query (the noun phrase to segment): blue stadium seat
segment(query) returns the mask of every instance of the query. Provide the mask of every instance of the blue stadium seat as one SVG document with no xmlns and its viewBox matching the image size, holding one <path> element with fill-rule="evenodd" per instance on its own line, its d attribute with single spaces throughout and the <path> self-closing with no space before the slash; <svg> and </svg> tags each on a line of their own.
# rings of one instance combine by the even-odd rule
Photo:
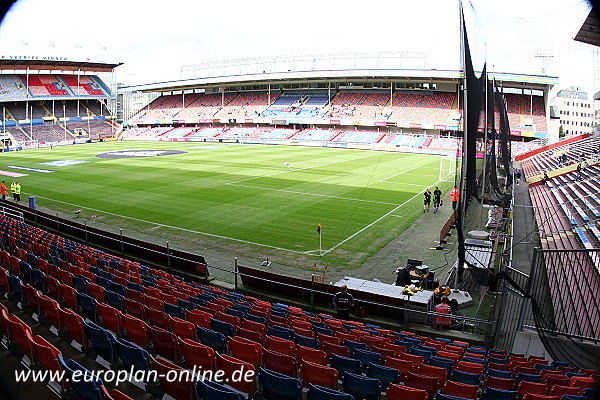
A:
<svg viewBox="0 0 600 400">
<path fill-rule="evenodd" d="M 480 383 L 480 376 L 477 374 L 469 373 L 456 370 L 453 370 L 451 375 L 450 380 L 455 382 L 468 384 L 478 386 Z"/>
<path fill-rule="evenodd" d="M 240 318 L 240 320 L 244 318 L 246 314 L 244 311 L 233 308 L 233 305 L 232 308 L 227 309 L 226 312 L 228 314 Z M 234 305 L 235 307 L 235 304 Z"/>
<path fill-rule="evenodd" d="M 78 303 L 81 308 L 83 316 L 94 322 L 97 322 L 97 316 L 96 307 L 97 301 L 92 297 L 86 294 L 80 293 L 82 292 L 77 292 L 77 297 Z"/>
<path fill-rule="evenodd" d="M 500 378 L 508 379 L 512 379 L 512 373 L 509 371 L 504 371 L 492 369 L 488 369 L 487 371 L 487 375 Z"/>
<path fill-rule="evenodd" d="M 317 385 L 309 384 L 307 394 L 307 400 L 354 400 L 354 397 L 352 395 L 345 393 L 332 389 Z"/>
<path fill-rule="evenodd" d="M 514 379 L 515 383 L 515 387 L 519 387 L 518 386 L 521 381 L 524 381 L 536 383 L 540 383 L 541 381 L 541 375 L 537 375 L 522 373 L 518 373 L 515 377 Z"/>
<path fill-rule="evenodd" d="M 226 349 L 226 337 L 222 333 L 209 329 L 197 326 L 197 332 L 198 338 L 201 344 L 208 346 L 212 348 L 216 351 L 220 353 L 225 353 Z"/>
<path fill-rule="evenodd" d="M 111 290 L 125 296 L 127 295 L 127 288 L 123 285 L 119 284 L 115 282 L 111 282 L 110 285 L 110 290 Z"/>
<path fill-rule="evenodd" d="M 483 359 L 473 357 L 465 356 L 462 359 L 462 361 L 474 363 L 481 364 L 485 364 L 485 360 Z"/>
<path fill-rule="evenodd" d="M 85 319 L 83 323 L 86 335 L 96 353 L 112 366 L 117 365 L 118 359 L 117 352 L 116 339 L 111 332 L 91 322 L 89 324 Z"/>
<path fill-rule="evenodd" d="M 295 343 L 302 346 L 315 349 L 320 349 L 320 345 L 319 341 L 315 338 L 313 338 L 301 335 L 296 335 L 295 339 Z"/>
<path fill-rule="evenodd" d="M 390 383 L 400 384 L 401 373 L 397 369 L 371 363 L 366 364 L 366 376 L 371 378 L 378 379 L 381 383 L 382 391 L 386 391 Z"/>
<path fill-rule="evenodd" d="M 87 290 L 88 278 L 87 278 L 83 276 L 73 276 L 72 281 L 73 279 L 73 285 L 76 290 L 81 293 L 87 294 Z"/>
<path fill-rule="evenodd" d="M 334 335 L 333 331 L 324 327 L 319 326 L 313 323 L 313 329 L 312 327 L 313 332 L 323 334 L 328 336 L 332 336 Z"/>
<path fill-rule="evenodd" d="M 375 379 L 347 372 L 342 373 L 342 387 L 344 392 L 350 394 L 356 399 L 373 400 L 379 400 L 381 393 L 381 383 L 379 379 Z"/>
<path fill-rule="evenodd" d="M 120 294 L 110 290 L 105 290 L 104 295 L 105 293 L 105 299 L 108 305 L 109 305 L 121 311 L 123 311 L 123 296 Z"/>
<path fill-rule="evenodd" d="M 8 277 L 9 286 L 13 296 L 17 299 L 17 301 L 23 304 L 24 302 L 24 298 L 23 287 L 21 279 L 16 276 L 12 274 L 9 274 Z"/>
<path fill-rule="evenodd" d="M 434 400 L 467 400 L 467 399 L 460 397 L 448 395 L 441 393 L 437 393 L 434 398 Z"/>
<path fill-rule="evenodd" d="M 517 391 L 511 391 L 499 389 L 495 389 L 490 387 L 486 387 L 481 397 L 481 400 L 517 400 Z"/>
<path fill-rule="evenodd" d="M 231 324 L 211 317 L 210 322 L 210 328 L 215 331 L 218 332 L 227 337 L 231 337 L 235 336 L 235 329 L 234 325 Z"/>
<path fill-rule="evenodd" d="M 345 339 L 343 343 L 343 344 L 351 350 L 355 349 L 368 350 L 368 346 L 364 343 L 354 341 Z"/>
<path fill-rule="evenodd" d="M 131 342 L 124 339 L 118 339 L 116 343 L 117 345 L 117 352 L 123 364 L 128 370 L 132 367 L 134 371 L 150 371 L 150 354 L 146 350 Z"/>
<path fill-rule="evenodd" d="M 103 397 L 101 387 L 104 385 L 101 379 L 98 378 L 74 360 L 64 361 L 61 355 L 58 356 L 60 366 L 65 374 L 65 378 L 68 380 L 71 387 L 79 399 L 84 400 L 103 400 Z M 80 379 L 72 379 L 76 371 L 81 371 Z M 86 379 L 81 379 L 81 377 L 86 377 Z"/>
<path fill-rule="evenodd" d="M 265 318 L 261 317 L 251 314 L 247 314 L 244 319 L 248 319 L 250 321 L 259 323 L 265 325 L 267 325 L 267 321 Z"/>
<path fill-rule="evenodd" d="M 454 367 L 455 362 L 452 360 L 435 356 L 431 356 L 428 361 L 427 364 L 433 366 L 444 368 L 448 369 L 449 373 L 451 372 Z"/>
<path fill-rule="evenodd" d="M 435 354 L 435 352 L 432 352 L 428 350 L 424 350 L 415 346 L 416 347 L 412 347 L 409 351 L 410 354 L 414 355 L 421 356 L 424 358 L 425 362 L 427 362 L 431 356 Z"/>
<path fill-rule="evenodd" d="M 270 370 L 260 367 L 258 375 L 260 385 L 262 389 L 262 393 L 265 400 L 302 400 L 302 384 L 298 379 Z"/>
<path fill-rule="evenodd" d="M 376 352 L 369 351 L 367 350 L 355 349 L 351 351 L 352 357 L 362 362 L 363 366 L 369 363 L 378 364 L 382 364 L 382 360 L 383 358 L 381 354 Z"/>
<path fill-rule="evenodd" d="M 283 327 L 276 325 L 272 326 L 267 326 L 267 332 L 266 332 L 268 336 L 275 336 L 284 339 L 292 341 L 295 341 L 295 336 L 296 336 L 295 332 L 291 329 Z"/>
<path fill-rule="evenodd" d="M 185 309 L 179 306 L 168 303 L 164 303 L 164 309 L 165 313 L 170 315 L 170 316 L 179 318 L 185 320 Z"/>
<path fill-rule="evenodd" d="M 128 282 L 128 286 L 127 284 L 128 289 L 134 290 L 136 291 L 143 292 L 143 285 L 133 282 Z"/>
<path fill-rule="evenodd" d="M 342 356 L 336 354 L 332 354 L 330 362 L 331 367 L 336 369 L 340 375 L 343 371 L 351 372 L 357 374 L 362 374 L 362 364 L 359 360 Z"/>
</svg>

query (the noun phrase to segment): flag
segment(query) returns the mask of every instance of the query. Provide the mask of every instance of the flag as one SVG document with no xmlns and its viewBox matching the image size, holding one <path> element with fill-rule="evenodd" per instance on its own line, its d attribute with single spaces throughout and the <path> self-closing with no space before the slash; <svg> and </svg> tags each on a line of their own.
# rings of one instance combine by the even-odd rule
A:
<svg viewBox="0 0 600 400">
<path fill-rule="evenodd" d="M 318 234 L 321 234 L 321 224 L 318 224 L 317 228 L 316 230 Z"/>
</svg>

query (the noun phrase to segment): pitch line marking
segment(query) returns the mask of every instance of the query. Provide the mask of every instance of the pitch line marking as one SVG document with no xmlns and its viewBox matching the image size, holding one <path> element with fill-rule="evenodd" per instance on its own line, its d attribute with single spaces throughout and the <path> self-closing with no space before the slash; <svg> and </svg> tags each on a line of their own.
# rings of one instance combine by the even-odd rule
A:
<svg viewBox="0 0 600 400">
<path fill-rule="evenodd" d="M 321 256 L 327 254 L 335 249 L 353 238 L 364 231 L 377 223 L 386 217 L 391 215 L 399 209 L 422 194 L 420 193 L 415 194 L 415 195 L 387 213 L 373 221 L 345 239 L 341 241 L 329 249 L 323 251 Z M 456 171 L 453 171 L 441 179 L 434 183 L 434 185 L 451 175 Z"/>
<path fill-rule="evenodd" d="M 395 182 L 387 182 L 387 179 L 409 172 L 418 168 L 420 168 L 424 165 L 419 165 L 404 171 L 398 173 L 387 177 L 380 180 L 378 181 L 380 182 L 393 183 L 397 183 Z"/>
<path fill-rule="evenodd" d="M 260 176 L 246 178 L 236 181 L 224 183 L 227 185 L 231 185 L 250 180 L 252 180 L 272 176 L 282 174 L 299 171 L 307 169 L 315 168 L 329 165 L 361 159 L 371 157 L 374 155 L 367 155 L 369 156 L 364 156 L 350 159 L 346 160 L 342 160 L 318 165 L 311 166 L 295 169 L 295 171 L 285 170 L 287 171 L 281 171 Z"/>
<path fill-rule="evenodd" d="M 243 187 L 248 188 L 264 190 L 281 192 L 288 193 L 305 195 L 321 197 L 332 198 L 346 200 L 377 204 L 397 206 L 399 204 L 395 203 L 381 202 L 378 201 L 364 200 L 352 198 L 349 198 L 338 196 L 319 194 L 304 192 L 295 191 L 279 189 L 267 188 L 247 185 L 243 185 L 235 184 L 228 183 L 228 185 L 239 187 Z"/>
<path fill-rule="evenodd" d="M 306 251 L 301 251 L 289 249 L 240 239 L 199 231 L 173 226 L 162 224 L 141 219 L 104 211 L 105 210 L 96 209 L 80 205 L 36 195 L 38 198 L 45 199 L 55 202 L 65 204 L 79 208 L 90 210 L 97 212 L 122 218 L 146 223 L 151 225 L 189 232 L 222 239 L 231 240 L 248 244 L 256 245 L 271 248 L 278 250 L 287 251 L 302 254 L 306 254 Z M 29 193 L 23 192 L 24 195 Z"/>
</svg>

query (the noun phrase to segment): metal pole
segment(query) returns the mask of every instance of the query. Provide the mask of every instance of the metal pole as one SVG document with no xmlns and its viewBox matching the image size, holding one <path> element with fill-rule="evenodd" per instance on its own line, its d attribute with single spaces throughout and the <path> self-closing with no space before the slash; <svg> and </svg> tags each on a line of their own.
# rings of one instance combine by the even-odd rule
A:
<svg viewBox="0 0 600 400">
<path fill-rule="evenodd" d="M 238 289 L 238 260 L 236 256 L 234 259 L 234 290 L 237 291 Z"/>
<path fill-rule="evenodd" d="M 484 157 L 483 162 L 482 185 L 480 216 L 478 227 L 478 230 L 482 230 L 483 218 L 485 187 L 486 181 L 487 159 L 487 152 L 488 128 L 488 90 L 487 73 L 486 71 L 485 81 L 485 113 L 484 136 L 484 140 L 483 153 Z"/>
<path fill-rule="evenodd" d="M 64 140 L 66 143 L 67 137 L 66 118 L 66 104 L 63 104 L 63 113 L 64 135 Z"/>
<path fill-rule="evenodd" d="M 169 244 L 169 241 L 166 241 L 167 257 L 167 265 L 170 269 L 171 265 L 170 250 Z"/>
<path fill-rule="evenodd" d="M 121 250 L 121 253 L 124 253 L 124 248 L 123 237 L 123 233 L 121 228 L 119 229 L 120 233 Z"/>
<path fill-rule="evenodd" d="M 59 219 L 58 221 L 59 216 L 57 212 L 56 214 L 56 219 L 57 227 L 57 231 L 61 231 L 59 229 Z"/>
<path fill-rule="evenodd" d="M 87 223 L 87 219 L 84 219 L 84 224 L 85 238 L 86 242 L 88 242 L 88 238 Z"/>
</svg>

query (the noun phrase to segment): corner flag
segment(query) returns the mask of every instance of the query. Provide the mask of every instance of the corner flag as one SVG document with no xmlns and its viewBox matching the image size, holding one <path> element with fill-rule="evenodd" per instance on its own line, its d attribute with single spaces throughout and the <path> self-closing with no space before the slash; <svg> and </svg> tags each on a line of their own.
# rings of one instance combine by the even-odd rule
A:
<svg viewBox="0 0 600 400">
<path fill-rule="evenodd" d="M 318 224 L 317 228 L 316 230 L 318 234 L 321 234 L 321 224 Z"/>
</svg>

